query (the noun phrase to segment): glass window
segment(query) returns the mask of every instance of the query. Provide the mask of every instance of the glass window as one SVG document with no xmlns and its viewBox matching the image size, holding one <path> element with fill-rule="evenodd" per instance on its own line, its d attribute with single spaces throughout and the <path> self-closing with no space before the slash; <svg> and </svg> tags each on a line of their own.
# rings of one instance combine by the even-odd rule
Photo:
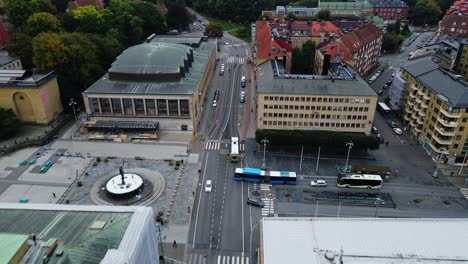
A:
<svg viewBox="0 0 468 264">
<path fill-rule="evenodd" d="M 167 103 L 165 99 L 157 99 L 157 107 L 158 115 L 163 116 L 167 116 Z"/>
<path fill-rule="evenodd" d="M 122 113 L 122 107 L 120 98 L 112 98 L 111 100 L 113 112 L 114 115 L 121 115 Z"/>
<path fill-rule="evenodd" d="M 189 116 L 190 114 L 189 104 L 189 100 L 179 100 L 181 116 Z"/>
<path fill-rule="evenodd" d="M 136 115 L 144 115 L 145 113 L 144 108 L 143 99 L 134 99 L 134 102 Z"/>
<path fill-rule="evenodd" d="M 153 99 L 145 99 L 146 109 L 148 115 L 155 115 L 156 113 L 156 109 L 155 100 Z"/>
<path fill-rule="evenodd" d="M 110 114 L 111 112 L 109 99 L 107 98 L 100 98 L 101 110 L 102 114 Z"/>
<path fill-rule="evenodd" d="M 169 115 L 172 116 L 177 116 L 179 115 L 178 110 L 178 100 L 168 100 L 169 110 Z"/>
<path fill-rule="evenodd" d="M 89 104 L 91 112 L 92 113 L 99 113 L 99 106 L 98 99 L 96 98 L 89 98 Z"/>
<path fill-rule="evenodd" d="M 124 114 L 128 115 L 132 115 L 134 114 L 133 111 L 133 106 L 132 99 L 122 99 L 123 102 Z"/>
</svg>

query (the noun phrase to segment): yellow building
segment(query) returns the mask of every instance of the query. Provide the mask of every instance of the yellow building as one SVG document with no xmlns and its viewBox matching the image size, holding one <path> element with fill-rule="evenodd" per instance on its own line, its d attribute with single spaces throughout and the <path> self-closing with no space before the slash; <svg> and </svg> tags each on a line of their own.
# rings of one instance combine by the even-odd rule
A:
<svg viewBox="0 0 468 264">
<path fill-rule="evenodd" d="M 461 74 L 466 81 L 468 81 L 468 39 L 465 39 L 461 40 L 457 55 L 455 60 L 453 64 L 453 70 Z"/>
<path fill-rule="evenodd" d="M 415 135 L 428 153 L 436 159 L 441 158 L 443 162 L 453 163 L 454 162 L 463 162 L 464 156 L 467 153 L 468 145 L 466 141 L 468 133 L 468 84 L 461 79 L 460 77 L 441 68 L 429 58 L 424 58 L 410 62 L 403 67 L 400 73 L 402 78 L 407 82 L 407 90 L 406 95 L 402 109 L 404 122 L 409 127 L 411 132 Z"/>
<path fill-rule="evenodd" d="M 107 73 L 87 89 L 83 94 L 86 111 L 91 120 L 106 122 L 132 122 L 136 124 L 151 124 L 164 130 L 172 130 L 195 131 L 201 116 L 202 108 L 208 88 L 208 83 L 214 71 L 216 59 L 216 43 L 204 41 L 199 37 L 157 36 L 148 42 L 128 48 L 119 55 Z"/>
<path fill-rule="evenodd" d="M 44 74 L 35 73 L 29 76 L 25 75 L 25 70 L 4 70 L 0 72 L 0 86 L 0 107 L 13 110 L 16 114 L 20 121 L 28 123 L 47 124 L 59 116 L 63 109 L 60 97 L 59 89 L 55 73 L 51 72 Z M 10 80 L 14 77 L 17 80 Z"/>
<path fill-rule="evenodd" d="M 328 76 L 304 75 L 298 76 L 288 75 L 282 76 L 273 73 L 273 69 L 270 63 L 265 63 L 258 67 L 258 85 L 257 98 L 258 102 L 257 121 L 257 129 L 295 130 L 317 130 L 343 132 L 352 132 L 370 134 L 378 96 L 363 80 L 357 79 L 351 75 L 347 77 L 335 78 Z"/>
</svg>

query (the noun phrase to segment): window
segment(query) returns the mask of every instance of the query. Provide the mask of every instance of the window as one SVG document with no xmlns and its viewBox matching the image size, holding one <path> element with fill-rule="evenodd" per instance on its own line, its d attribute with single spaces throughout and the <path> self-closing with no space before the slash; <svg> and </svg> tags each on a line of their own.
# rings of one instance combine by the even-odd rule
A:
<svg viewBox="0 0 468 264">
<path fill-rule="evenodd" d="M 461 138 L 461 136 L 459 134 L 457 137 L 456 135 L 456 140 L 460 140 Z"/>
<path fill-rule="evenodd" d="M 158 115 L 163 116 L 167 116 L 167 101 L 164 99 L 157 99 L 157 107 Z"/>
<path fill-rule="evenodd" d="M 111 99 L 113 114 L 116 115 L 121 115 L 122 113 L 122 107 L 120 98 L 113 98 Z"/>
<path fill-rule="evenodd" d="M 156 115 L 156 107 L 155 100 L 153 99 L 145 99 L 145 103 L 146 107 L 147 115 Z"/>
<path fill-rule="evenodd" d="M 110 114 L 111 112 L 109 99 L 107 98 L 100 98 L 101 110 L 102 114 Z"/>
<path fill-rule="evenodd" d="M 264 100 L 267 101 L 268 101 L 268 96 L 264 96 Z"/>
<path fill-rule="evenodd" d="M 133 103 L 132 99 L 124 98 L 126 99 L 122 99 L 123 103 L 124 113 L 126 115 L 131 115 L 135 114 L 133 112 Z"/>
<path fill-rule="evenodd" d="M 458 144 L 454 144 L 453 147 L 454 148 L 456 149 L 460 146 Z"/>
<path fill-rule="evenodd" d="M 144 115 L 145 113 L 144 108 L 143 99 L 134 99 L 135 110 L 135 114 L 138 115 Z"/>
<path fill-rule="evenodd" d="M 464 127 L 462 125 L 459 129 L 459 131 L 464 131 Z"/>
<path fill-rule="evenodd" d="M 189 100 L 179 100 L 179 101 L 181 116 L 190 116 Z"/>
<path fill-rule="evenodd" d="M 89 98 L 89 103 L 91 112 L 94 113 L 99 113 L 99 106 L 98 99 L 96 98 Z"/>
</svg>

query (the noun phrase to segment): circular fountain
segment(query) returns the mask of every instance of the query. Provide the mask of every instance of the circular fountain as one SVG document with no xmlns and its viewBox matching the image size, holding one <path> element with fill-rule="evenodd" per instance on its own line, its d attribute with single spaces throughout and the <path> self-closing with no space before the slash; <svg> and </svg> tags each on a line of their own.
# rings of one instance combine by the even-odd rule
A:
<svg viewBox="0 0 468 264">
<path fill-rule="evenodd" d="M 142 177 L 136 174 L 132 173 L 124 173 L 124 174 L 113 176 L 106 184 L 106 191 L 111 195 L 115 197 L 122 197 L 131 196 L 135 194 L 141 193 L 143 186 L 143 181 Z"/>
</svg>

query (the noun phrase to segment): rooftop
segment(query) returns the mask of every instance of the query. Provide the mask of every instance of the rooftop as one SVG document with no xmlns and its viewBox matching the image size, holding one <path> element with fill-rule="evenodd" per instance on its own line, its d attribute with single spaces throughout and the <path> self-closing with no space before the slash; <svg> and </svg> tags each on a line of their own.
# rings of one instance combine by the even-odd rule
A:
<svg viewBox="0 0 468 264">
<path fill-rule="evenodd" d="M 323 42 L 317 46 L 317 49 L 321 51 L 325 54 L 331 55 L 330 56 L 330 60 L 341 60 L 345 61 L 349 60 L 353 60 L 353 56 L 352 55 L 343 44 L 339 41 L 332 40 L 330 41 Z"/>
<path fill-rule="evenodd" d="M 274 71 L 272 63 L 265 63 L 257 67 L 258 75 L 258 94 L 297 94 L 320 95 L 353 96 L 377 96 L 367 83 L 361 79 L 345 78 L 341 79 L 335 78 L 332 80 L 330 76 L 314 75 L 282 75 L 278 76 Z"/>
<path fill-rule="evenodd" d="M 58 240 L 58 246 L 56 251 L 63 251 L 63 255 L 53 254 L 48 263 L 66 263 L 70 261 L 74 263 L 99 263 L 104 260 L 107 254 L 119 253 L 122 260 L 126 259 L 131 263 L 137 263 L 132 261 L 132 254 L 139 253 L 134 251 L 129 243 L 134 244 L 136 240 L 142 239 L 142 234 L 152 231 L 143 223 L 147 219 L 153 219 L 153 212 L 151 208 L 141 207 L 107 206 L 87 206 L 43 204 L 10 204 L 0 203 L 0 233 L 28 236 L 32 234 L 36 234 L 40 248 L 30 247 L 27 253 L 36 254 L 37 258 L 42 260 L 48 249 L 46 245 L 53 241 Z M 149 254 L 157 257 L 157 244 L 155 240 L 151 249 L 139 242 Z M 21 237 L 12 237 L 7 240 L 15 244 L 20 243 Z M 3 247 L 0 255 L 4 254 Z M 152 228 L 154 232 L 154 222 Z M 123 246 L 127 246 L 124 251 Z"/>
<path fill-rule="evenodd" d="M 328 2 L 320 1 L 319 3 L 319 7 L 323 9 L 330 9 L 334 10 L 339 9 L 347 9 L 345 10 L 352 9 L 372 9 L 372 5 L 367 1 L 349 2 Z"/>
<path fill-rule="evenodd" d="M 24 70 L 0 70 L 0 88 L 39 88 L 46 83 L 52 79 L 56 78 L 56 74 L 54 71 L 48 72 L 36 71 L 38 72 L 31 72 Z"/>
<path fill-rule="evenodd" d="M 348 49 L 352 52 L 357 52 L 360 48 L 377 39 L 382 35 L 382 30 L 375 25 L 375 24 L 371 22 L 344 35 L 341 38 L 342 41 Z"/>
<path fill-rule="evenodd" d="M 154 42 L 141 44 L 129 48 L 122 53 L 112 65 L 111 69 L 102 77 L 87 89 L 84 93 L 91 94 L 161 94 L 184 95 L 192 95 L 197 87 L 206 68 L 211 54 L 215 51 L 217 45 L 213 42 L 201 42 L 198 48 L 190 47 L 186 45 L 174 43 L 173 38 L 159 37 L 160 40 L 167 39 L 172 43 Z M 190 41 L 186 36 L 179 41 Z"/>
<path fill-rule="evenodd" d="M 375 263 L 385 264 L 398 263 L 423 263 L 454 264 L 468 261 L 468 252 L 465 247 L 468 242 L 468 219 L 406 219 L 374 218 L 370 219 L 362 218 L 276 218 L 263 218 L 261 230 L 263 247 L 260 251 L 263 256 L 263 263 L 273 264 L 294 263 L 320 264 L 324 263 L 333 264 L 343 263 L 350 264 Z"/>
<path fill-rule="evenodd" d="M 438 98 L 445 101 L 453 107 L 468 107 L 468 84 L 455 74 L 439 68 L 438 64 L 430 57 L 426 57 L 420 59 L 408 62 L 403 68 L 404 69 L 426 87 L 430 89 L 433 93 L 437 94 Z"/>
<path fill-rule="evenodd" d="M 369 1 L 373 7 L 386 8 L 407 8 L 408 6 L 404 1 L 398 0 L 369 0 Z"/>
</svg>

